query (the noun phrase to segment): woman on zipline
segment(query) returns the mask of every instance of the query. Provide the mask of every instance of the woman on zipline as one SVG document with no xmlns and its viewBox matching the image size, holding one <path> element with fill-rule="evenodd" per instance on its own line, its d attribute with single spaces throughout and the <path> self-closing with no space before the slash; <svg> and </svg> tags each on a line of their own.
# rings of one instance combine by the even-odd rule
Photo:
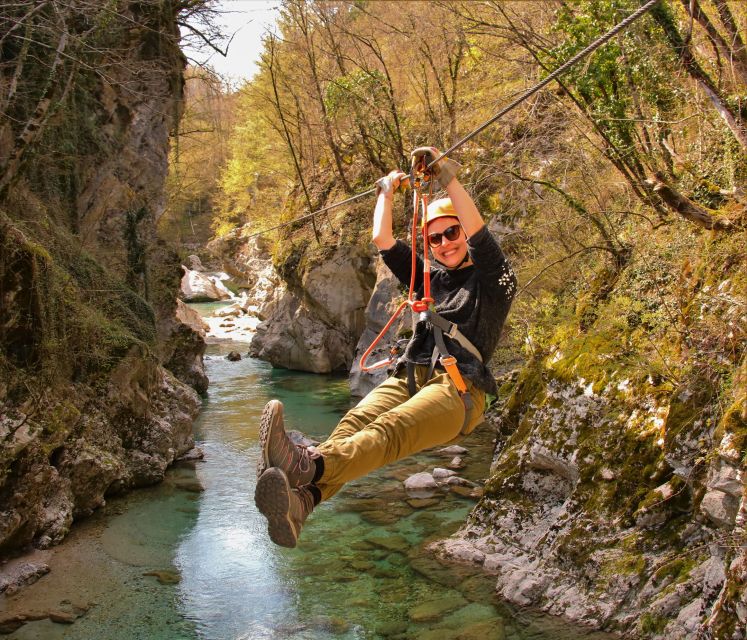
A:
<svg viewBox="0 0 747 640">
<path fill-rule="evenodd" d="M 440 329 L 421 315 L 411 339 L 393 374 L 346 414 L 326 441 L 314 448 L 297 447 L 285 434 L 282 404 L 273 399 L 264 408 L 260 430 L 261 457 L 257 464 L 256 506 L 267 519 L 270 538 L 280 546 L 295 547 L 304 522 L 316 505 L 336 494 L 345 483 L 395 461 L 470 433 L 482 420 L 486 393 L 496 394 L 495 380 L 485 365 L 495 350 L 516 289 L 516 279 L 498 244 L 487 229 L 472 199 L 455 176 L 460 165 L 444 156 L 430 169 L 449 196 L 429 203 L 425 222 L 429 247 L 438 266 L 430 270 L 431 295 L 435 303 Z M 411 284 L 411 247 L 392 236 L 392 195 L 407 175 L 397 169 L 378 181 L 373 223 L 373 240 L 387 266 L 405 287 Z M 459 372 L 450 372 L 435 359 L 445 349 L 456 358 Z M 440 157 L 438 150 L 428 147 L 414 150 L 414 161 Z M 423 297 L 424 261 L 417 259 L 415 289 Z M 451 322 L 458 326 L 458 332 L 446 329 Z"/>
</svg>

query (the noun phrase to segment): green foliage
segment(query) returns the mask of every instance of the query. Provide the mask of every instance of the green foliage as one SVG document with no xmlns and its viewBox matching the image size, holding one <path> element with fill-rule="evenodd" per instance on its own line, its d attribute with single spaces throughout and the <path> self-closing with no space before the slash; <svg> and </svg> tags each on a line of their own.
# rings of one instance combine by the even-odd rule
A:
<svg viewBox="0 0 747 640">
<path fill-rule="evenodd" d="M 377 70 L 370 71 L 358 70 L 344 76 L 340 76 L 328 83 L 325 91 L 324 102 L 329 115 L 333 117 L 340 115 L 355 115 L 354 104 L 361 104 L 365 106 L 368 102 L 386 100 L 385 79 L 383 73 Z"/>
<path fill-rule="evenodd" d="M 263 112 L 259 109 L 256 96 L 248 91 L 241 91 L 237 97 L 237 124 L 233 129 L 229 142 L 230 156 L 219 177 L 219 192 L 216 198 L 212 224 L 216 236 L 220 237 L 238 226 L 251 222 L 252 231 L 277 224 L 285 204 L 284 200 L 291 187 L 291 166 L 285 150 L 278 147 L 277 135 Z"/>
</svg>

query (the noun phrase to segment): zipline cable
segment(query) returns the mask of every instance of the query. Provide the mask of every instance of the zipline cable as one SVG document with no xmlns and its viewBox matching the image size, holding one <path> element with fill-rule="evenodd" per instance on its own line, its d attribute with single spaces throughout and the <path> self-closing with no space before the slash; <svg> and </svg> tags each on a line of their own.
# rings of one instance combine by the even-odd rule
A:
<svg viewBox="0 0 747 640">
<path fill-rule="evenodd" d="M 454 151 L 502 117 L 528 98 L 561 75 L 571 67 L 591 53 L 608 42 L 612 38 L 654 7 L 661 0 L 650 0 L 606 33 L 555 70 L 543 80 L 529 89 L 504 108 L 463 138 L 441 153 L 439 157 L 427 165 L 428 170 L 443 157 Z"/>
<path fill-rule="evenodd" d="M 660 0 L 650 0 L 614 27 L 563 64 L 541 81 L 523 93 L 508 105 L 478 127 L 441 153 L 439 157 L 431 161 L 425 168 L 429 169 L 443 157 L 451 153 L 480 133 L 510 111 L 564 73 L 571 67 L 603 45 L 616 35 L 653 8 Z M 249 235 L 248 239 L 307 219 L 319 214 L 368 196 L 376 193 L 376 188 L 374 187 L 368 190 L 299 217 L 291 221 L 285 222 Z"/>
</svg>

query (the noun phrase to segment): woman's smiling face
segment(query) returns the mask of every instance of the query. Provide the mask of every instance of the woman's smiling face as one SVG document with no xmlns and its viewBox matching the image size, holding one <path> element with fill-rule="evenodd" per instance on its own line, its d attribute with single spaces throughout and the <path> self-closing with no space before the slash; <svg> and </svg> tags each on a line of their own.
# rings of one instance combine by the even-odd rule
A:
<svg viewBox="0 0 747 640">
<path fill-rule="evenodd" d="M 453 240 L 449 240 L 446 236 L 441 235 L 441 243 L 435 247 L 429 243 L 430 248 L 435 259 L 447 268 L 451 269 L 459 267 L 467 254 L 467 240 L 464 231 L 459 227 L 459 234 L 457 238 Z M 447 229 L 455 225 L 459 226 L 459 218 L 448 216 L 443 216 L 437 218 L 428 224 L 427 231 L 428 235 L 436 233 L 441 234 Z"/>
</svg>

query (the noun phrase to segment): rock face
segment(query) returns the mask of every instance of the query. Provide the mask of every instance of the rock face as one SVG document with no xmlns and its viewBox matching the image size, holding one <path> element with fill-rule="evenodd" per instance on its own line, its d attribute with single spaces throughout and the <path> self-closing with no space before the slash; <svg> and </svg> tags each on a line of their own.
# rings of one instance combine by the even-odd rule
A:
<svg viewBox="0 0 747 640">
<path fill-rule="evenodd" d="M 367 307 L 376 318 L 381 314 L 377 308 L 388 303 L 389 292 L 383 292 L 369 304 L 377 277 L 374 258 L 368 249 L 348 245 L 330 249 L 323 259 L 308 259 L 302 266 L 294 253 L 286 257 L 286 265 L 275 266 L 266 237 L 248 237 L 254 230 L 246 226 L 211 242 L 208 248 L 222 263 L 225 270 L 244 291 L 239 305 L 242 311 L 260 319 L 248 353 L 279 367 L 321 373 L 351 370 L 360 337 L 368 324 Z M 381 287 L 391 286 L 390 279 Z M 355 384 L 355 394 L 360 385 Z"/>
<path fill-rule="evenodd" d="M 403 296 L 399 283 L 380 258 L 376 260 L 376 283 L 367 305 L 365 314 L 366 326 L 356 346 L 354 359 L 350 373 L 349 380 L 352 396 L 363 397 L 385 380 L 388 374 L 386 367 L 370 372 L 363 372 L 360 367 L 360 359 L 389 320 Z M 382 339 L 367 360 L 367 366 L 390 357 L 389 351 L 397 337 L 399 335 L 411 328 L 411 315 L 409 309 L 405 309 L 399 318 Z"/>
<path fill-rule="evenodd" d="M 497 595 L 521 606 L 533 606 L 583 624 L 622 633 L 624 637 L 744 639 L 747 635 L 747 490 L 745 475 L 747 436 L 747 324 L 743 304 L 745 282 L 722 298 L 701 303 L 695 288 L 685 287 L 661 301 L 661 277 L 682 268 L 677 262 L 691 248 L 684 239 L 665 236 L 658 245 L 664 255 L 646 255 L 646 264 L 632 262 L 592 313 L 582 307 L 558 322 L 557 333 L 503 387 L 498 407 L 490 417 L 499 434 L 485 494 L 459 534 L 434 546 L 435 552 L 453 560 L 475 564 L 496 577 Z M 630 299 L 650 310 L 664 305 L 683 310 L 675 332 L 668 319 L 641 325 L 634 313 L 619 319 Z M 722 239 L 720 263 L 709 254 L 701 259 L 718 278 L 728 278 L 733 256 L 743 254 L 742 239 Z M 718 370 L 707 355 L 719 345 Z M 665 374 L 660 373 L 662 349 L 667 349 Z M 686 258 L 699 270 L 697 254 Z M 672 243 L 681 242 L 677 250 L 669 253 Z M 585 327 L 575 323 L 585 316 Z M 648 266 L 658 261 L 655 273 Z"/>
<path fill-rule="evenodd" d="M 433 547 L 444 558 L 481 565 L 488 572 L 496 575 L 498 596 L 520 606 L 538 606 L 549 613 L 598 628 L 617 630 L 626 634 L 674 638 L 698 637 L 704 625 L 729 627 L 746 614 L 744 581 L 747 556 L 745 550 L 718 543 L 722 539 L 744 541 L 745 498 L 742 464 L 716 457 L 701 470 L 693 465 L 678 475 L 665 463 L 667 447 L 697 434 L 684 434 L 674 422 L 664 424 L 673 431 L 672 442 L 657 444 L 659 429 L 649 437 L 641 426 L 655 420 L 660 405 L 652 403 L 646 409 L 648 417 L 626 437 L 615 426 L 616 416 L 636 416 L 634 404 L 617 414 L 626 405 L 612 382 L 598 393 L 590 392 L 584 379 L 570 384 L 553 380 L 551 367 L 533 372 L 545 381 L 520 414 L 506 410 L 494 417 L 503 429 L 510 420 L 516 430 L 495 459 L 485 495 L 460 534 Z M 615 477 L 604 477 L 601 463 L 615 456 L 628 457 L 628 465 L 617 467 Z M 537 384 L 526 371 L 513 394 L 529 393 L 528 386 Z M 646 492 L 642 488 L 666 474 L 673 474 L 670 480 Z M 739 632 L 719 637 L 744 638 L 744 622 Z M 666 535 L 677 541 L 670 547 Z M 632 428 L 623 420 L 623 431 Z"/>
<path fill-rule="evenodd" d="M 258 325 L 250 349 L 250 354 L 270 362 L 275 366 L 319 373 L 349 370 L 353 360 L 355 346 L 365 325 L 365 311 L 374 281 L 371 256 L 360 249 L 341 248 L 336 250 L 327 260 L 309 267 L 302 276 L 285 282 L 285 286 L 275 289 L 267 302 L 260 308 L 259 315 L 266 319 Z"/>
<path fill-rule="evenodd" d="M 75 519 L 87 516 L 113 494 L 159 481 L 172 460 L 193 446 L 191 427 L 200 402 L 193 388 L 204 391 L 208 383 L 201 366 L 204 343 L 199 331 L 176 318 L 181 266 L 176 254 L 155 235 L 156 224 L 165 206 L 163 186 L 167 171 L 168 136 L 180 114 L 183 58 L 178 46 L 177 17 L 167 5 L 122 2 L 115 13 L 97 5 L 66 4 L 60 17 L 82 43 L 90 35 L 89 24 L 107 24 L 107 47 L 90 47 L 87 63 L 50 76 L 50 82 L 69 82 L 70 104 L 62 102 L 55 107 L 62 116 L 44 122 L 44 144 L 35 150 L 34 161 L 19 165 L 18 174 L 0 194 L 0 555 L 12 554 L 28 546 L 47 547 L 61 542 Z M 31 38 L 28 61 L 19 80 L 26 95 L 34 81 L 33 61 L 43 60 L 46 51 Z M 15 139 L 10 122 L 0 122 L 0 157 L 8 158 Z M 107 74 L 96 73 L 97 66 L 106 64 Z"/>
</svg>

